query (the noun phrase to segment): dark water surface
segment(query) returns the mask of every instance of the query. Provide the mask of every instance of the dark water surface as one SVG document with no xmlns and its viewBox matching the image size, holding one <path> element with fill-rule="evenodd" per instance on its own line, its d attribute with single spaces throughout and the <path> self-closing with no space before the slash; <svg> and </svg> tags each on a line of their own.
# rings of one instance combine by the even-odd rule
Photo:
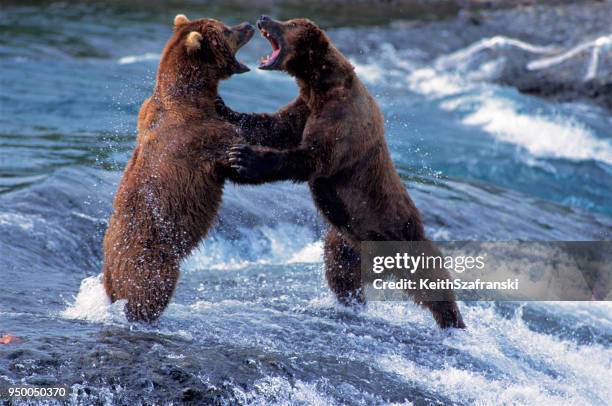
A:
<svg viewBox="0 0 612 406">
<path fill-rule="evenodd" d="M 612 398 L 612 307 L 607 303 L 462 303 L 468 331 L 438 332 L 430 315 L 408 303 L 374 303 L 358 313 L 336 305 L 323 279 L 321 238 L 325 229 L 304 185 L 276 184 L 257 187 L 227 187 L 217 227 L 183 266 L 183 274 L 173 302 L 159 322 L 151 327 L 126 323 L 119 304 L 108 306 L 98 277 L 101 267 L 101 241 L 117 184 L 134 143 L 137 110 L 152 89 L 159 53 L 171 32 L 171 21 L 177 11 L 193 16 L 217 16 L 229 24 L 258 17 L 258 12 L 237 8 L 122 3 L 81 5 L 25 3 L 2 6 L 0 21 L 0 333 L 25 337 L 25 343 L 0 347 L 0 384 L 69 385 L 71 404 L 127 404 L 139 400 L 150 403 L 215 402 L 222 404 L 474 404 L 604 404 Z M 425 49 L 396 49 L 384 40 L 394 30 L 390 26 L 366 27 L 358 15 L 352 20 L 331 13 L 321 16 L 336 44 L 352 58 L 359 75 L 379 101 L 386 118 L 387 138 L 395 163 L 424 216 L 429 234 L 438 240 L 595 240 L 612 238 L 612 120 L 608 112 L 586 104 L 556 104 L 457 74 L 441 57 L 433 63 L 424 61 Z M 241 111 L 274 111 L 293 98 L 298 89 L 285 75 L 255 70 L 223 83 L 221 92 L 229 106 Z M 258 36 L 238 54 L 253 68 L 269 46 Z M 318 14 L 297 10 L 266 10 L 281 16 L 307 15 L 318 21 Z"/>
</svg>

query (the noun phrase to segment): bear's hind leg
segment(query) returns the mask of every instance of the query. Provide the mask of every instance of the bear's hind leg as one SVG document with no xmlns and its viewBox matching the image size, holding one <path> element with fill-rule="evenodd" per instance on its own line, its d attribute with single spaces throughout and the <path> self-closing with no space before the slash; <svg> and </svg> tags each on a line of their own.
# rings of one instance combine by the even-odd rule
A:
<svg viewBox="0 0 612 406">
<path fill-rule="evenodd" d="M 365 297 L 362 289 L 361 272 L 361 262 L 360 253 L 353 249 L 342 237 L 334 227 L 331 227 L 326 236 L 324 253 L 325 261 L 325 271 L 326 279 L 330 288 L 334 293 L 341 304 L 346 305 L 362 304 L 365 303 Z"/>
<path fill-rule="evenodd" d="M 129 321 L 152 322 L 159 318 L 169 303 L 173 295 L 179 276 L 179 267 L 173 265 L 159 272 L 148 270 L 141 273 L 142 276 L 146 275 L 146 278 L 141 278 L 129 288 L 125 310 L 126 316 Z"/>
<path fill-rule="evenodd" d="M 456 302 L 454 301 L 431 301 L 427 302 L 422 302 L 423 306 L 428 308 L 431 312 L 438 326 L 443 329 L 450 328 L 466 328 L 465 324 Z"/>
<path fill-rule="evenodd" d="M 103 285 L 106 293 L 109 297 L 111 301 L 111 302 L 115 302 L 117 300 L 112 285 L 112 276 L 110 268 L 105 264 L 104 268 L 103 269 Z"/>
<path fill-rule="evenodd" d="M 464 328 L 466 327 L 456 301 L 456 297 L 452 289 L 434 291 L 424 290 L 414 290 L 410 292 L 416 302 L 429 309 L 436 322 L 440 328 Z M 425 278 L 433 280 L 447 280 L 452 278 L 443 265 L 430 268 L 418 268 L 414 274 L 416 278 L 415 281 L 421 278 Z M 426 240 L 421 242 L 423 251 L 427 256 L 436 257 L 442 257 L 442 254 L 436 245 L 430 241 Z"/>
</svg>

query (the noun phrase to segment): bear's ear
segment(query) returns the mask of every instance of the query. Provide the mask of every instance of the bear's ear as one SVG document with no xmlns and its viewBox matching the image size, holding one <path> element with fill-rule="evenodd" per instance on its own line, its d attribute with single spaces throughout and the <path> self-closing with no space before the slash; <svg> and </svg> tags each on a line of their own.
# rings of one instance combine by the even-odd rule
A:
<svg viewBox="0 0 612 406">
<path fill-rule="evenodd" d="M 190 53 L 200 49 L 201 45 L 201 41 L 203 40 L 203 37 L 199 32 L 195 31 L 191 31 L 187 36 L 185 41 L 185 45 L 188 52 Z"/>
<path fill-rule="evenodd" d="M 305 37 L 311 59 L 312 60 L 320 60 L 328 49 L 330 43 L 324 32 L 320 29 L 312 22 L 308 27 Z"/>
<path fill-rule="evenodd" d="M 174 28 L 176 29 L 181 26 L 185 24 L 189 23 L 190 20 L 183 14 L 177 14 L 174 19 Z"/>
</svg>

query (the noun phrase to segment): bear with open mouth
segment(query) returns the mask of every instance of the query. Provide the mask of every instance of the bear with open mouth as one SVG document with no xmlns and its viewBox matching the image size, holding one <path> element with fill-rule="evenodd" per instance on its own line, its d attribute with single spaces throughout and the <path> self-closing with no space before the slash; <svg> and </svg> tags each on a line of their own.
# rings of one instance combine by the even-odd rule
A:
<svg viewBox="0 0 612 406">
<path fill-rule="evenodd" d="M 240 177 L 230 169 L 226 154 L 227 149 L 236 142 L 241 142 L 240 128 L 219 117 L 215 110 L 219 81 L 250 70 L 235 59 L 236 52 L 251 39 L 255 30 L 248 22 L 231 27 L 213 19 L 200 19 L 191 21 L 183 15 L 177 15 L 174 21 L 174 31 L 162 54 L 153 95 L 142 104 L 138 119 L 138 135 L 135 149 L 126 167 L 114 200 L 114 208 L 103 243 L 104 254 L 103 279 L 105 289 L 112 301 L 127 299 L 126 313 L 129 320 L 152 321 L 159 317 L 171 299 L 179 276 L 179 264 L 208 232 L 218 212 L 225 180 L 241 182 Z"/>
<path fill-rule="evenodd" d="M 344 304 L 365 302 L 362 284 L 360 242 L 365 241 L 427 241 L 420 215 L 393 165 L 384 137 L 384 119 L 376 102 L 355 74 L 353 66 L 335 47 L 324 32 L 314 23 L 305 19 L 295 19 L 282 22 L 263 15 L 257 25 L 263 36 L 270 42 L 272 53 L 261 60 L 260 69 L 285 71 L 296 79 L 300 92 L 296 100 L 275 114 L 246 114 L 232 111 L 221 100 L 217 100 L 217 111 L 229 121 L 240 126 L 245 134 L 245 139 L 257 138 L 260 142 L 249 142 L 256 145 L 236 145 L 229 151 L 229 159 L 237 175 L 252 183 L 260 183 L 287 180 L 308 183 L 317 208 L 331 226 L 325 238 L 325 265 L 328 284 L 340 302 Z M 453 291 L 446 291 L 442 301 L 431 300 L 428 291 L 410 291 L 414 300 L 429 309 L 440 327 L 465 328 Z M 428 270 L 430 278 L 449 278 L 448 272 L 443 269 Z"/>
</svg>

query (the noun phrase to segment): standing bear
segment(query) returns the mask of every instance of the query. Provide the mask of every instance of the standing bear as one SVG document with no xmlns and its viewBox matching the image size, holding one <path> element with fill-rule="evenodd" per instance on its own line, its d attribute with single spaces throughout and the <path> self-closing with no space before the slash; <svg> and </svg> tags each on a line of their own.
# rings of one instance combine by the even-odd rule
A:
<svg viewBox="0 0 612 406">
<path fill-rule="evenodd" d="M 340 302 L 346 304 L 365 301 L 362 287 L 360 245 L 361 241 L 427 241 L 419 212 L 407 192 L 392 162 L 384 137 L 384 120 L 376 102 L 356 75 L 352 65 L 332 44 L 324 32 L 309 20 L 297 19 L 282 22 L 264 16 L 257 22 L 261 33 L 271 43 L 272 55 L 262 58 L 260 69 L 285 71 L 296 78 L 300 91 L 297 100 L 275 115 L 235 113 L 218 100 L 217 109 L 225 118 L 241 127 L 243 131 L 255 134 L 263 130 L 270 131 L 268 137 L 274 137 L 274 129 L 282 129 L 274 149 L 260 141 L 257 146 L 241 145 L 233 147 L 229 154 L 231 164 L 239 176 L 254 183 L 288 180 L 308 183 L 316 205 L 331 226 L 325 240 L 326 280 Z M 465 327 L 452 291 L 443 291 L 443 301 L 432 300 L 426 291 L 411 292 L 415 301 L 429 309 L 440 327 Z M 434 278 L 449 278 L 448 272 L 443 269 L 429 270 L 429 276 Z M 286 133 L 290 126 L 299 134 L 289 137 Z M 307 106 L 307 121 L 302 120 L 305 111 Z"/>
<path fill-rule="evenodd" d="M 152 321 L 159 317 L 172 297 L 179 275 L 180 263 L 209 231 L 219 208 L 225 179 L 241 182 L 227 164 L 226 151 L 231 145 L 241 140 L 239 128 L 220 118 L 214 109 L 219 81 L 228 78 L 233 74 L 247 72 L 248 68 L 237 61 L 234 54 L 253 36 L 254 28 L 246 23 L 231 27 L 212 19 L 190 20 L 179 14 L 174 21 L 174 32 L 162 54 L 153 95 L 143 103 L 138 119 L 138 135 L 135 149 L 126 167 L 114 200 L 114 210 L 103 242 L 104 254 L 103 277 L 105 289 L 112 301 L 127 299 L 126 313 L 129 320 Z"/>
</svg>

